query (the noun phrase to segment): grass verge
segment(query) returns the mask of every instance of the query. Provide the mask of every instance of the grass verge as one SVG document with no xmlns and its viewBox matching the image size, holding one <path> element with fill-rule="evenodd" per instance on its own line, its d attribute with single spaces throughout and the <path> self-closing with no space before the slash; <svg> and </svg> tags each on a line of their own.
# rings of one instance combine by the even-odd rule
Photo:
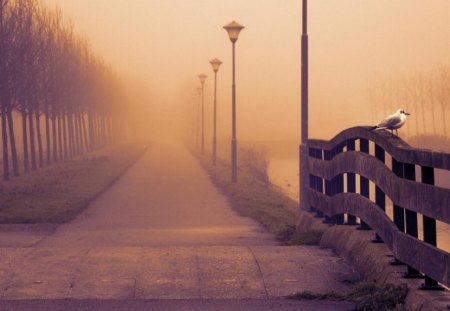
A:
<svg viewBox="0 0 450 311">
<path fill-rule="evenodd" d="M 106 189 L 134 163 L 145 150 L 142 144 L 128 144 L 117 146 L 113 146 L 106 148 L 46 167 L 30 174 L 5 182 L 0 182 L 0 223 L 63 223 L 72 219 L 77 215 L 97 196 Z"/>
<path fill-rule="evenodd" d="M 207 157 L 203 157 L 198 156 L 202 165 L 208 172 L 212 180 L 216 185 L 228 198 L 234 209 L 241 215 L 253 218 L 275 235 L 278 240 L 290 245 L 317 245 L 324 231 L 315 230 L 302 233 L 297 232 L 295 224 L 298 214 L 298 203 L 293 200 L 284 194 L 277 188 L 271 184 L 259 181 L 249 170 L 241 167 L 238 171 L 238 179 L 237 183 L 231 183 L 230 164 L 224 161 L 218 160 L 216 166 L 212 165 Z"/>
<path fill-rule="evenodd" d="M 309 291 L 301 292 L 288 296 L 289 299 L 304 300 L 342 300 L 355 302 L 355 311 L 377 311 L 400 310 L 404 310 L 404 304 L 408 291 L 406 284 L 400 285 L 386 284 L 378 285 L 374 283 L 365 282 L 361 282 L 348 291 L 346 292 L 331 292 L 323 294 L 319 294 L 310 292 Z"/>
</svg>

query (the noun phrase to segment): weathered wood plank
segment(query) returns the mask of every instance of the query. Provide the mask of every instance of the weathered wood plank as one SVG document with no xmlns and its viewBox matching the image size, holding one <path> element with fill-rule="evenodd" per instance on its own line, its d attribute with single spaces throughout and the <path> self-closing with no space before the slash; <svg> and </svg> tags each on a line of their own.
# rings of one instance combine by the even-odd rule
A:
<svg viewBox="0 0 450 311">
<path fill-rule="evenodd" d="M 381 209 L 377 207 L 374 203 L 358 194 L 350 193 L 343 193 L 330 197 L 325 196 L 311 189 L 308 189 L 308 195 L 311 203 L 329 217 L 344 213 L 348 213 L 357 216 L 366 222 L 383 240 L 388 247 L 393 253 L 395 257 L 404 262 L 437 281 L 449 286 L 450 274 L 450 263 L 449 258 L 450 254 L 429 244 L 419 240 L 400 231 Z"/>
<path fill-rule="evenodd" d="M 308 140 L 308 147 L 326 150 L 330 150 L 350 139 L 358 139 L 360 138 L 367 139 L 374 142 L 399 161 L 412 164 L 450 170 L 450 153 L 438 152 L 426 149 L 414 148 L 396 136 L 392 137 L 391 133 L 383 130 L 379 131 L 374 131 L 369 128 L 371 127 L 354 127 L 343 131 L 329 141 L 312 139 Z"/>
<path fill-rule="evenodd" d="M 450 190 L 397 177 L 393 172 L 380 161 L 368 154 L 352 151 L 339 154 L 332 161 L 323 161 L 313 158 L 308 158 L 310 173 L 331 181 L 334 177 L 344 173 L 351 173 L 358 174 L 370 180 L 378 186 L 394 203 L 407 209 L 450 224 L 450 210 L 446 205 L 450 200 Z"/>
</svg>

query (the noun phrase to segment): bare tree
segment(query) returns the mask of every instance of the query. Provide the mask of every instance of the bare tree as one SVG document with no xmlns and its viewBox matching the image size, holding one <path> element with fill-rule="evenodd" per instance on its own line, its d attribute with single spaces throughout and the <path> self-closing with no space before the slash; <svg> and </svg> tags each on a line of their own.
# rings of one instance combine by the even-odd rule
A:
<svg viewBox="0 0 450 311">
<path fill-rule="evenodd" d="M 92 53 L 86 40 L 76 35 L 72 23 L 63 21 L 60 10 L 49 10 L 43 5 L 41 0 L 0 0 L 0 98 L 0 105 L 2 141 L 3 179 L 10 179 L 10 152 L 14 175 L 19 175 L 18 154 L 15 140 L 13 111 L 17 112 L 21 115 L 22 127 L 23 164 L 25 173 L 56 161 L 70 157 L 114 141 L 119 137 L 124 118 L 123 114 L 126 97 L 122 82 L 110 67 L 100 58 Z M 41 130 L 42 116 L 45 123 L 45 136 Z"/>
<path fill-rule="evenodd" d="M 9 180 L 10 178 L 9 160 L 8 151 L 7 118 L 7 113 L 10 103 L 9 92 L 10 78 L 9 80 L 11 69 L 10 63 L 11 51 L 10 52 L 13 28 L 13 21 L 11 8 L 9 0 L 0 0 L 0 72 L 2 73 L 0 76 L 0 104 L 2 140 L 3 180 Z"/>
<path fill-rule="evenodd" d="M 437 77 L 435 94 L 436 102 L 440 105 L 443 128 L 443 133 L 447 138 L 448 132 L 447 134 L 446 112 L 449 108 L 450 104 L 450 67 L 445 65 L 441 65 L 437 70 L 436 79 Z"/>
</svg>

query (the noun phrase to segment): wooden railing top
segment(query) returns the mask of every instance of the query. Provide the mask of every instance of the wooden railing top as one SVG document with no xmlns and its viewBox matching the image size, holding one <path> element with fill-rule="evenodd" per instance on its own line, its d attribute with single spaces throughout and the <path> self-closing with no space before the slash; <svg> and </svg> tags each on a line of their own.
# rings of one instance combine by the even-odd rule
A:
<svg viewBox="0 0 450 311">
<path fill-rule="evenodd" d="M 329 141 L 314 139 L 308 140 L 308 147 L 326 150 L 331 150 L 338 146 L 345 144 L 347 140 L 356 139 L 366 139 L 371 141 L 378 145 L 398 161 L 417 165 L 437 168 L 441 169 L 450 170 L 450 153 L 432 151 L 434 150 L 415 148 L 410 146 L 400 138 L 395 136 L 393 138 L 390 132 L 384 130 L 374 131 L 368 126 L 359 126 L 344 130 Z"/>
</svg>

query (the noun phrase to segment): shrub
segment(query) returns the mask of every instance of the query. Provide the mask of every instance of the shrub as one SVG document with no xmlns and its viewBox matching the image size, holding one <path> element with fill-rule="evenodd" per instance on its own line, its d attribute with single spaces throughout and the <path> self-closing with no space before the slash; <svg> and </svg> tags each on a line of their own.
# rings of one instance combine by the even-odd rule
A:
<svg viewBox="0 0 450 311">
<path fill-rule="evenodd" d="M 257 180 L 261 182 L 266 186 L 270 184 L 268 172 L 270 162 L 267 155 L 267 150 L 261 148 L 251 147 L 241 148 L 239 152 L 240 152 L 240 163 L 241 167 L 245 169 Z"/>
</svg>

